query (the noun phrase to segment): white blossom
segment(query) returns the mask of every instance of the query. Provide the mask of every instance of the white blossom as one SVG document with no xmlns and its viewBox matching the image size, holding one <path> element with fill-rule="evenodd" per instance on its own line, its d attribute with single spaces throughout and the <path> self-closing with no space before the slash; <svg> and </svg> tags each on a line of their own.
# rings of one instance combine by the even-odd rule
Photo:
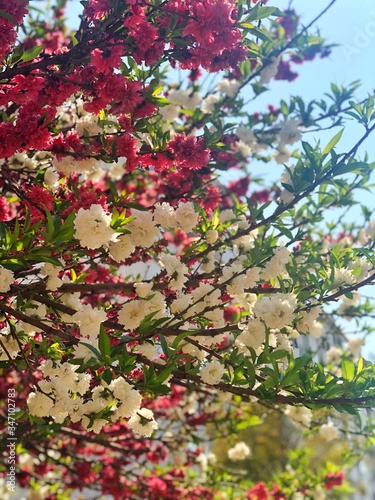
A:
<svg viewBox="0 0 375 500">
<path fill-rule="evenodd" d="M 301 140 L 302 135 L 299 128 L 300 124 L 300 121 L 295 119 L 288 119 L 281 123 L 279 135 L 279 147 L 283 147 L 287 144 L 292 144 Z"/>
<path fill-rule="evenodd" d="M 350 353 L 354 358 L 356 360 L 358 360 L 361 354 L 361 350 L 363 345 L 363 342 L 361 338 L 355 337 L 351 337 L 348 341 L 344 346 Z"/>
<path fill-rule="evenodd" d="M 122 262 L 131 256 L 135 249 L 135 245 L 132 239 L 132 235 L 127 234 L 120 236 L 115 242 L 110 242 L 108 246 L 109 250 L 109 254 L 111 258 L 117 262 Z"/>
<path fill-rule="evenodd" d="M 291 154 L 289 150 L 283 145 L 279 145 L 273 157 L 277 164 L 283 165 L 289 161 Z"/>
<path fill-rule="evenodd" d="M 264 296 L 254 305 L 254 313 L 256 317 L 264 321 L 269 328 L 276 328 L 280 329 L 291 324 L 294 318 L 294 310 L 296 306 L 296 298 L 290 294 L 284 294 L 278 293 L 273 295 L 270 297 Z"/>
<path fill-rule="evenodd" d="M 236 343 L 238 344 L 253 348 L 256 351 L 265 341 L 266 332 L 264 324 L 260 319 L 254 318 L 249 321 L 247 325 L 238 337 L 237 336 Z"/>
<path fill-rule="evenodd" d="M 191 92 L 190 90 L 174 89 L 170 89 L 168 93 L 168 100 L 185 108 L 192 109 L 196 109 L 197 105 L 201 102 L 202 98 L 198 92 Z"/>
<path fill-rule="evenodd" d="M 20 349 L 19 343 L 17 341 L 10 333 L 10 332 L 7 328 L 3 328 L 0 332 L 0 361 L 9 361 L 9 359 L 14 359 L 17 355 Z"/>
<path fill-rule="evenodd" d="M 97 249 L 104 245 L 108 245 L 111 241 L 115 241 L 117 237 L 117 233 L 110 227 L 111 217 L 110 215 L 106 213 L 102 206 L 98 204 L 94 204 L 88 209 L 79 208 L 74 223 L 75 233 L 75 237 L 80 241 L 81 245 L 90 249 Z"/>
<path fill-rule="evenodd" d="M 321 425 L 319 432 L 325 439 L 327 441 L 331 441 L 339 437 L 340 434 L 338 429 L 334 426 L 333 422 L 330 421 L 329 423 Z"/>
<path fill-rule="evenodd" d="M 80 326 L 80 332 L 83 337 L 89 337 L 96 338 L 99 334 L 100 324 L 106 320 L 107 316 L 104 310 L 100 310 L 96 308 L 94 308 L 89 304 L 82 304 L 81 310 L 77 311 L 72 317 L 72 321 L 76 323 Z"/>
<path fill-rule="evenodd" d="M 27 399 L 27 403 L 29 410 L 30 414 L 36 416 L 40 417 L 44 417 L 50 415 L 50 411 L 53 409 L 54 401 L 50 397 L 38 391 L 36 392 L 31 392 Z"/>
<path fill-rule="evenodd" d="M 317 339 L 322 337 L 323 333 L 323 325 L 321 322 L 317 321 L 313 321 L 309 328 L 309 333 L 312 337 Z"/>
<path fill-rule="evenodd" d="M 176 217 L 177 221 L 180 226 L 185 232 L 189 232 L 193 230 L 196 226 L 198 222 L 198 214 L 195 212 L 193 202 L 179 202 L 178 208 L 176 210 Z"/>
<path fill-rule="evenodd" d="M 133 209 L 131 215 L 136 218 L 132 220 L 127 224 L 126 228 L 131 231 L 131 238 L 132 242 L 135 246 L 139 246 L 148 248 L 153 245 L 155 241 L 160 235 L 159 229 L 155 225 L 152 214 L 149 212 Z"/>
<path fill-rule="evenodd" d="M 59 186 L 59 175 L 57 171 L 52 167 L 50 167 L 46 169 L 44 176 L 44 182 L 47 186 L 52 192 L 56 192 Z"/>
<path fill-rule="evenodd" d="M 343 267 L 344 268 L 335 268 L 334 271 L 334 278 L 333 285 L 336 289 L 337 288 L 343 285 L 349 285 L 355 283 L 356 279 L 353 275 L 351 270 L 347 268 Z"/>
<path fill-rule="evenodd" d="M 236 96 L 241 85 L 242 84 L 238 81 L 234 79 L 229 79 L 225 78 L 219 82 L 216 86 L 215 90 L 218 92 L 225 94 L 229 97 L 234 97 Z"/>
<path fill-rule="evenodd" d="M 136 299 L 127 302 L 123 305 L 119 313 L 118 317 L 119 323 L 123 325 L 126 329 L 132 331 L 138 328 L 145 317 L 148 313 L 147 306 L 147 302 L 140 300 Z"/>
<path fill-rule="evenodd" d="M 188 269 L 186 265 L 182 263 L 178 256 L 168 254 L 163 254 L 160 258 L 160 262 L 163 266 L 167 272 L 168 276 L 172 278 L 169 285 L 172 290 L 181 290 L 184 284 L 187 280 Z"/>
<path fill-rule="evenodd" d="M 9 291 L 10 287 L 14 280 L 14 273 L 10 270 L 7 269 L 0 265 L 0 293 L 5 293 Z"/>
<path fill-rule="evenodd" d="M 338 364 L 340 363 L 342 355 L 342 351 L 337 347 L 336 346 L 332 346 L 331 348 L 327 350 L 325 354 L 326 356 L 327 363 Z"/>
<path fill-rule="evenodd" d="M 141 408 L 134 413 L 129 420 L 128 423 L 129 426 L 135 433 L 145 437 L 150 437 L 153 431 L 157 429 L 159 424 L 154 420 L 153 416 L 153 412 L 150 410 L 145 408 Z"/>
<path fill-rule="evenodd" d="M 251 449 L 243 442 L 239 442 L 233 447 L 228 450 L 228 456 L 230 460 L 237 461 L 243 460 L 247 457 L 251 455 Z"/>
<path fill-rule="evenodd" d="M 162 117 L 164 121 L 171 122 L 173 122 L 177 120 L 179 116 L 181 109 L 181 107 L 177 105 L 173 104 L 168 104 L 159 108 L 159 113 Z"/>
<path fill-rule="evenodd" d="M 205 235 L 206 240 L 209 244 L 213 244 L 217 241 L 219 234 L 217 230 L 213 229 L 209 230 L 208 230 Z"/>
<path fill-rule="evenodd" d="M 213 113 L 215 109 L 215 103 L 216 105 L 219 101 L 220 103 L 220 98 L 217 96 L 213 94 L 209 94 L 202 102 L 201 111 L 206 114 L 211 114 Z"/>
<path fill-rule="evenodd" d="M 288 406 L 285 411 L 285 414 L 296 424 L 305 428 L 309 428 L 311 424 L 312 418 L 312 411 L 304 406 Z"/>
<path fill-rule="evenodd" d="M 136 293 L 138 297 L 142 298 L 146 298 L 151 294 L 153 285 L 152 283 L 142 282 L 137 282 L 139 283 L 134 283 L 134 288 Z"/>
<path fill-rule="evenodd" d="M 161 204 L 156 202 L 153 214 L 155 224 L 158 224 L 166 228 L 173 228 L 177 226 L 176 214 L 174 209 L 168 202 L 164 202 Z"/>
<path fill-rule="evenodd" d="M 201 369 L 200 374 L 201 378 L 203 382 L 210 385 L 214 385 L 218 384 L 221 380 L 225 370 L 225 368 L 220 362 L 220 361 L 215 359 L 209 362 Z"/>
<path fill-rule="evenodd" d="M 278 70 L 279 63 L 281 58 L 281 56 L 277 56 L 277 57 L 271 59 L 270 63 L 264 66 L 260 73 L 260 79 L 259 83 L 262 85 L 267 85 L 276 74 Z"/>
<path fill-rule="evenodd" d="M 55 291 L 61 286 L 63 282 L 62 281 L 58 276 L 62 268 L 54 265 L 50 263 L 45 263 L 41 269 L 41 274 L 42 274 L 48 277 L 47 279 L 46 286 L 47 290 L 54 291 Z"/>
</svg>

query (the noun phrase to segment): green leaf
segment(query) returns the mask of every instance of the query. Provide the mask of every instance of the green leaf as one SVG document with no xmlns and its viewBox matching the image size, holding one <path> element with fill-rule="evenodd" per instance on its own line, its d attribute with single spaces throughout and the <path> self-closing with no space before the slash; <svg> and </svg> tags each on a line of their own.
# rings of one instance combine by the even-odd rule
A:
<svg viewBox="0 0 375 500">
<path fill-rule="evenodd" d="M 344 129 L 343 129 L 337 133 L 330 141 L 326 146 L 323 151 L 322 153 L 323 155 L 327 155 L 334 147 L 339 141 L 344 131 Z"/>
<path fill-rule="evenodd" d="M 364 362 L 362 357 L 360 357 L 358 361 L 357 368 L 357 374 L 359 374 L 363 369 Z"/>
<path fill-rule="evenodd" d="M 100 327 L 100 331 L 99 336 L 98 345 L 100 352 L 104 358 L 108 358 L 110 356 L 111 348 L 110 339 L 108 335 L 105 330 L 105 328 L 102 324 Z"/>
<path fill-rule="evenodd" d="M 2 17 L 6 19 L 12 23 L 12 24 L 17 25 L 19 24 L 13 16 L 7 12 L 0 10 L 0 17 Z"/>
<path fill-rule="evenodd" d="M 246 22 L 256 21 L 262 19 L 267 18 L 272 16 L 283 17 L 286 15 L 276 7 L 263 7 L 259 4 L 252 8 L 250 13 L 246 18 Z M 243 25 L 242 22 L 241 25 Z"/>
<path fill-rule="evenodd" d="M 166 356 L 166 357 L 170 357 L 170 350 L 168 344 L 164 335 L 160 334 L 159 333 L 159 338 L 160 342 L 163 352 Z"/>
<path fill-rule="evenodd" d="M 344 359 L 341 364 L 342 374 L 342 375 L 344 379 L 349 381 L 350 382 L 354 379 L 355 373 L 355 367 L 354 362 L 348 359 Z"/>
<path fill-rule="evenodd" d="M 32 60 L 39 56 L 40 53 L 44 50 L 44 46 L 36 46 L 24 52 L 21 57 L 20 61 L 25 62 L 31 61 Z"/>
</svg>

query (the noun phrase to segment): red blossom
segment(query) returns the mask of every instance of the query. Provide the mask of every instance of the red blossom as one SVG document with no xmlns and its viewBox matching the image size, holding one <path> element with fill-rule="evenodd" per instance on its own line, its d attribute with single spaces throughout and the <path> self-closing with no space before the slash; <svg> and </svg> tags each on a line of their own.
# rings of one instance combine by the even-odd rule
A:
<svg viewBox="0 0 375 500">
<path fill-rule="evenodd" d="M 228 183 L 228 188 L 232 193 L 238 197 L 241 197 L 246 196 L 249 187 L 250 181 L 249 177 L 243 177 L 235 181 L 232 181 Z"/>
<path fill-rule="evenodd" d="M 277 19 L 278 24 L 284 28 L 286 37 L 288 39 L 290 39 L 292 34 L 295 33 L 296 30 L 298 26 L 299 18 L 294 9 L 287 9 L 285 10 L 284 11 L 284 16 Z"/>
<path fill-rule="evenodd" d="M 11 214 L 10 207 L 8 201 L 5 196 L 0 196 L 0 221 L 7 221 L 11 219 Z"/>
<path fill-rule="evenodd" d="M 177 135 L 168 145 L 168 150 L 173 152 L 175 164 L 181 167 L 191 170 L 196 170 L 206 166 L 210 159 L 210 150 L 204 146 L 204 142 L 202 138 L 197 138 L 193 136 L 187 136 L 184 134 Z"/>
<path fill-rule="evenodd" d="M 279 63 L 277 72 L 275 76 L 274 75 L 275 80 L 282 80 L 293 81 L 298 77 L 298 73 L 292 71 L 291 68 L 290 63 L 283 60 L 282 59 Z"/>
<path fill-rule="evenodd" d="M 54 198 L 52 194 L 40 185 L 35 185 L 30 188 L 26 188 L 25 191 L 27 198 L 24 202 L 25 206 L 27 206 L 30 212 L 31 219 L 34 223 L 40 220 L 45 220 L 45 209 L 52 210 L 54 202 Z"/>
<path fill-rule="evenodd" d="M 247 498 L 257 500 L 268 500 L 269 496 L 269 491 L 265 484 L 266 483 L 261 482 L 251 488 L 247 494 Z"/>
<path fill-rule="evenodd" d="M 343 471 L 340 471 L 336 473 L 330 472 L 328 473 L 324 481 L 325 481 L 324 486 L 327 490 L 330 490 L 337 486 L 338 486 L 342 485 L 345 479 L 345 475 Z"/>
</svg>

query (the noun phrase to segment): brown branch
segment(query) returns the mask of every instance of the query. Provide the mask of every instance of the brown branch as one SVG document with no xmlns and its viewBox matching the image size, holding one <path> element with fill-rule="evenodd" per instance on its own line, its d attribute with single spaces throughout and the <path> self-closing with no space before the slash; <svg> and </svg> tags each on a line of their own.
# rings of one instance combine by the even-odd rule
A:
<svg viewBox="0 0 375 500">
<path fill-rule="evenodd" d="M 32 325 L 48 334 L 56 335 L 57 336 L 64 340 L 67 340 L 75 344 L 78 344 L 78 339 L 71 335 L 61 330 L 59 330 L 40 321 L 10 307 L 4 304 L 0 304 L 0 310 L 15 318 L 24 322 Z"/>
</svg>

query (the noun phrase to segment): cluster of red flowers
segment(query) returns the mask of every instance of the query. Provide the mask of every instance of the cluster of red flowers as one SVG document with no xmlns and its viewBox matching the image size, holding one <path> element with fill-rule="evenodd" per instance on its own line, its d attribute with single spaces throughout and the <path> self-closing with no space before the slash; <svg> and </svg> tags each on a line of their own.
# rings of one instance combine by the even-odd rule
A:
<svg viewBox="0 0 375 500">
<path fill-rule="evenodd" d="M 28 0 L 21 0 L 17 1 L 13 0 L 0 0 L 0 57 L 6 55 L 11 49 L 17 38 L 17 26 L 22 23 L 24 17 L 27 13 Z"/>
</svg>

